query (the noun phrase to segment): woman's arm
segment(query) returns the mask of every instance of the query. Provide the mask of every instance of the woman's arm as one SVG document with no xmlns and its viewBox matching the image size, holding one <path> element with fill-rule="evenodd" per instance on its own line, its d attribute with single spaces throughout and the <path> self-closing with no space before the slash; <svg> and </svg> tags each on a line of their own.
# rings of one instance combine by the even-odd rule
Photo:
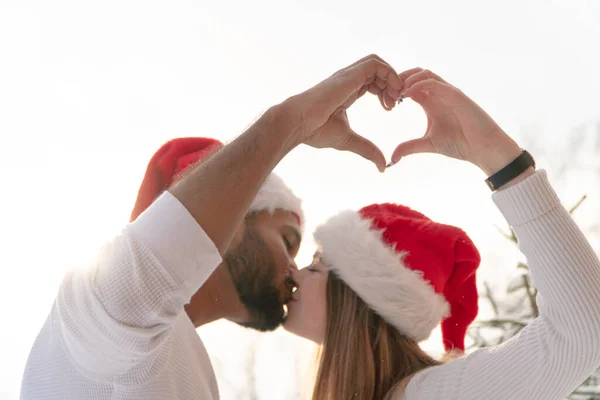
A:
<svg viewBox="0 0 600 400">
<path fill-rule="evenodd" d="M 513 338 L 500 346 L 478 350 L 467 356 L 444 365 L 428 369 L 416 375 L 406 387 L 405 399 L 518 399 L 539 400 L 563 399 L 585 380 L 600 364 L 600 262 L 590 245 L 568 212 L 561 204 L 542 170 L 511 186 L 494 194 L 493 199 L 517 235 L 520 248 L 527 258 L 534 282 L 539 291 L 538 300 L 541 315 Z"/>
<path fill-rule="evenodd" d="M 479 350 L 466 357 L 420 372 L 411 379 L 405 391 L 406 399 L 528 399 L 561 399 L 579 385 L 600 363 L 600 263 L 590 245 L 567 211 L 562 205 L 548 181 L 544 170 L 534 173 L 530 168 L 495 193 L 493 199 L 517 235 L 520 248 L 527 258 L 534 282 L 538 288 L 540 316 L 513 338 L 500 346 Z M 413 153 L 431 152 L 471 162 L 489 176 L 500 170 L 521 154 L 522 150 L 496 123 L 487 113 L 462 92 L 432 72 L 425 70 L 412 70 L 401 74 L 405 89 L 403 96 L 414 100 L 422 106 L 428 117 L 428 127 L 424 137 L 400 143 L 392 157 L 392 161 Z"/>
</svg>

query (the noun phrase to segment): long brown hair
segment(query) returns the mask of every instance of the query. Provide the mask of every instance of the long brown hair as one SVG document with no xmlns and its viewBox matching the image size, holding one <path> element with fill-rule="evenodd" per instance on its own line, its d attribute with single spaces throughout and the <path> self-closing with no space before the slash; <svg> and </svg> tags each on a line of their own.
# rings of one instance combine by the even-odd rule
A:
<svg viewBox="0 0 600 400">
<path fill-rule="evenodd" d="M 346 400 L 350 399 L 371 400 L 384 400 L 390 391 L 396 387 L 401 381 L 418 371 L 441 363 L 426 354 L 417 343 L 405 337 L 378 315 L 343 282 L 333 272 L 328 275 L 327 292 L 327 324 L 325 337 L 319 355 L 319 363 L 313 395 L 313 400 Z"/>
</svg>

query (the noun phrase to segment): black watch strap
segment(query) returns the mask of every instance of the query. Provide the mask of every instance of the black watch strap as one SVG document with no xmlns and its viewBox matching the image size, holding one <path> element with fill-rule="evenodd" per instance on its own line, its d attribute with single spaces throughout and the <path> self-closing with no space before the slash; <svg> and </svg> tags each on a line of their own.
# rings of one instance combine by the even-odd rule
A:
<svg viewBox="0 0 600 400">
<path fill-rule="evenodd" d="M 521 154 L 514 160 L 503 168 L 492 175 L 485 180 L 489 188 L 493 191 L 497 190 L 518 176 L 530 167 L 535 167 L 535 161 L 529 152 L 524 149 Z"/>
</svg>

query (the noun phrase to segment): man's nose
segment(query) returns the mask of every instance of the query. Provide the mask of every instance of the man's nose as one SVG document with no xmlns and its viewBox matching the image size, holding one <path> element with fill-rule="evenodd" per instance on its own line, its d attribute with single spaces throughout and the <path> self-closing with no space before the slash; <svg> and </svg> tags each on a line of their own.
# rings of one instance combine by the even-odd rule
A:
<svg viewBox="0 0 600 400">
<path fill-rule="evenodd" d="M 290 269 L 290 278 L 293 282 L 294 284 L 298 284 L 299 280 L 301 280 L 301 276 L 302 276 L 301 272 L 296 268 L 297 269 Z"/>
</svg>

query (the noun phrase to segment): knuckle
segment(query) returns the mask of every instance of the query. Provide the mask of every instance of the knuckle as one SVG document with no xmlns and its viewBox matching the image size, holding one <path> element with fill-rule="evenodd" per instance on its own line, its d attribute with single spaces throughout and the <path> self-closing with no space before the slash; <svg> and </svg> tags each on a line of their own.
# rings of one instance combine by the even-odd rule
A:
<svg viewBox="0 0 600 400">
<path fill-rule="evenodd" d="M 375 66 L 380 65 L 381 63 L 381 61 L 379 59 L 375 58 L 370 58 L 368 61 L 369 64 Z"/>
<path fill-rule="evenodd" d="M 435 85 L 436 81 L 434 79 L 430 78 L 429 78 L 422 81 L 421 82 L 422 87 L 426 88 L 430 88 Z"/>
<path fill-rule="evenodd" d="M 421 73 L 423 70 L 423 68 L 418 67 L 413 69 L 409 71 L 408 72 L 407 77 L 406 75 L 405 79 L 409 79 L 415 75 Z"/>
</svg>

